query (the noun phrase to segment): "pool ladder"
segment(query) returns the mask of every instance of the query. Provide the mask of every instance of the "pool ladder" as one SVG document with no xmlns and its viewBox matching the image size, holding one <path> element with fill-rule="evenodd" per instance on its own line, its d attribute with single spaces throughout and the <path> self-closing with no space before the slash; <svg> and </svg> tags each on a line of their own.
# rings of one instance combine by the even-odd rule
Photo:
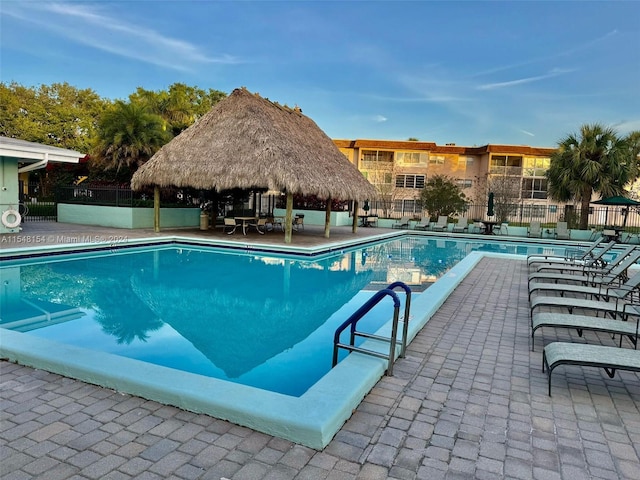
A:
<svg viewBox="0 0 640 480">
<path fill-rule="evenodd" d="M 398 325 L 400 321 L 399 314 L 401 303 L 394 289 L 399 288 L 403 289 L 406 295 L 401 343 L 399 357 L 404 357 L 406 348 L 411 298 L 411 290 L 407 285 L 401 282 L 394 282 L 376 293 L 335 330 L 332 368 L 338 364 L 338 352 L 340 348 L 370 355 L 388 360 L 386 375 L 392 375 L 396 350 Z M 357 323 L 375 306 L 387 296 L 393 298 L 394 312 L 390 338 L 383 336 L 357 331 Z M 355 337 L 360 337 L 389 342 L 389 354 L 355 346 Z M 350 339 L 349 344 L 340 343 L 340 334 L 348 327 L 350 327 Z"/>
</svg>

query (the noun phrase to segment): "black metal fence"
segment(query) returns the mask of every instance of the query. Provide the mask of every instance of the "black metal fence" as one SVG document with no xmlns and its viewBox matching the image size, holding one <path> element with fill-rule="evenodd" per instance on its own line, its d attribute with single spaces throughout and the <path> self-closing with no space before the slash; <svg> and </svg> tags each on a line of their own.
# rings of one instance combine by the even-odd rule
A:
<svg viewBox="0 0 640 480">
<path fill-rule="evenodd" d="M 133 192 L 131 188 L 116 186 L 72 186 L 58 187 L 55 192 L 54 199 L 41 199 L 36 196 L 39 188 L 30 185 L 29 192 L 33 192 L 20 205 L 21 213 L 26 221 L 56 221 L 57 203 L 71 203 L 128 207 L 153 207 L 153 190 Z M 539 221 L 543 228 L 552 228 L 560 221 L 567 221 L 569 228 L 579 228 L 580 208 L 573 205 L 538 205 L 519 203 L 513 204 L 495 204 L 494 211 L 496 220 L 516 226 L 527 226 L 533 221 Z M 627 231 L 640 232 L 640 209 L 615 206 L 590 206 L 589 211 L 589 227 L 624 226 Z M 367 214 L 396 219 L 407 216 L 417 220 L 429 216 L 416 200 L 397 200 L 391 203 L 370 202 Z M 197 192 L 190 189 L 169 189 L 161 189 L 161 202 L 163 206 L 188 207 L 199 206 L 201 201 Z M 460 215 L 472 220 L 487 219 L 487 204 L 467 204 L 465 212 Z"/>
<path fill-rule="evenodd" d="M 125 188 L 117 186 L 100 186 L 96 187 L 88 186 L 71 186 L 67 187 L 58 187 L 56 190 L 56 201 L 59 203 L 70 203 L 129 207 L 134 206 L 134 198 L 133 191 L 129 188 Z M 144 196 L 136 200 L 144 201 L 148 199 Z"/>
<path fill-rule="evenodd" d="M 548 205 L 511 204 L 507 205 L 495 205 L 494 210 L 496 220 L 516 226 L 527 226 L 533 221 L 539 221 L 544 228 L 552 228 L 560 221 L 567 221 L 569 228 L 575 229 L 579 228 L 581 208 L 573 205 Z M 640 231 L 640 209 L 634 207 L 628 208 L 617 206 L 604 207 L 600 206 L 590 206 L 589 212 L 588 228 L 610 226 L 624 226 L 626 230 L 636 232 Z M 406 216 L 412 217 L 417 220 L 430 215 L 424 211 L 417 202 L 411 201 L 394 202 L 393 209 L 385 210 L 375 202 L 371 202 L 369 214 L 396 219 Z M 468 204 L 465 211 L 458 216 L 465 216 L 470 220 L 479 220 L 487 218 L 487 204 Z M 435 217 L 430 219 L 436 221 Z"/>
<path fill-rule="evenodd" d="M 40 202 L 35 198 L 33 198 L 29 201 L 19 204 L 19 211 L 24 221 L 57 221 L 57 207 L 55 202 Z"/>
</svg>

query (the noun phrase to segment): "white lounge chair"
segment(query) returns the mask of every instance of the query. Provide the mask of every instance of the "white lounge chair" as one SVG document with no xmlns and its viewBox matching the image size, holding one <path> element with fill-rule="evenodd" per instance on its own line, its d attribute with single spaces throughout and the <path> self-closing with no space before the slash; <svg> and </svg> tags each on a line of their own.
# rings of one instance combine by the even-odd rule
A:
<svg viewBox="0 0 640 480">
<path fill-rule="evenodd" d="M 405 229 L 409 227 L 410 217 L 406 216 L 403 216 L 403 217 L 392 225 L 392 228 Z"/>
<path fill-rule="evenodd" d="M 559 222 L 557 222 L 556 228 L 554 233 L 556 239 L 562 240 L 562 239 L 566 240 L 570 239 L 570 231 L 568 228 L 568 223 L 563 221 Z"/>
<path fill-rule="evenodd" d="M 420 220 L 414 227 L 415 230 L 426 230 L 429 228 L 430 224 L 430 218 L 428 217 L 422 217 Z"/>
<path fill-rule="evenodd" d="M 432 230 L 437 231 L 443 231 L 447 230 L 448 226 L 448 216 L 439 216 L 437 221 L 431 228 Z"/>
<path fill-rule="evenodd" d="M 456 224 L 453 225 L 453 227 L 452 231 L 455 232 L 461 232 L 468 231 L 468 219 L 465 217 L 461 217 Z"/>
<path fill-rule="evenodd" d="M 534 237 L 539 238 L 542 236 L 542 232 L 541 223 L 540 221 L 531 221 L 527 232 L 528 237 Z"/>
<path fill-rule="evenodd" d="M 493 227 L 493 234 L 498 235 L 508 235 L 508 224 L 507 222 L 503 222 Z"/>
</svg>

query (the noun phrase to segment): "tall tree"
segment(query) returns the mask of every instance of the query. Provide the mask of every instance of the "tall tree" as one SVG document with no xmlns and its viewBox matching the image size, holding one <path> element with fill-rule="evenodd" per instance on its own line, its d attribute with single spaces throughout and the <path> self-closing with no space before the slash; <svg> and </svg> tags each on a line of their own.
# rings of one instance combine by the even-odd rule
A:
<svg viewBox="0 0 640 480">
<path fill-rule="evenodd" d="M 494 210 L 497 222 L 507 222 L 510 216 L 514 214 L 517 210 L 518 203 L 520 196 L 520 177 L 504 176 L 491 176 L 488 181 L 488 190 L 494 194 L 494 201 L 495 203 Z"/>
<path fill-rule="evenodd" d="M 98 125 L 97 140 L 91 157 L 100 165 L 106 169 L 115 170 L 117 174 L 124 167 L 132 174 L 141 165 L 145 162 L 163 145 L 170 140 L 171 136 L 165 129 L 163 121 L 158 115 L 149 112 L 146 107 L 138 103 L 126 103 L 120 100 L 115 102 L 114 106 L 105 112 Z"/>
<path fill-rule="evenodd" d="M 581 125 L 579 134 L 569 134 L 558 142 L 558 149 L 551 157 L 550 167 L 546 174 L 548 181 L 548 193 L 553 200 L 564 202 L 573 201 L 580 204 L 580 229 L 586 230 L 588 226 L 589 206 L 593 193 L 598 193 L 604 197 L 624 194 L 624 186 L 634 180 L 636 162 L 632 155 L 628 141 L 618 136 L 614 129 L 598 123 Z"/>
<path fill-rule="evenodd" d="M 460 213 L 464 211 L 466 207 L 466 197 L 459 187 L 451 178 L 441 175 L 435 175 L 428 180 L 420 195 L 422 205 L 429 213 L 433 221 L 440 216 L 447 216 Z"/>
<path fill-rule="evenodd" d="M 89 150 L 100 115 L 110 102 L 100 97 L 90 89 L 79 89 L 66 83 L 39 86 L 38 88 L 22 86 L 13 82 L 9 84 L 0 83 L 0 135 L 78 151 L 85 153 Z"/>
<path fill-rule="evenodd" d="M 197 87 L 191 87 L 181 83 L 175 83 L 170 86 L 168 90 L 156 91 L 151 91 L 138 87 L 135 93 L 129 96 L 130 102 L 144 104 L 150 112 L 161 116 L 166 123 L 167 129 L 175 136 L 190 126 L 199 118 L 210 110 L 213 105 L 226 97 L 225 93 L 214 89 L 204 90 Z"/>
</svg>

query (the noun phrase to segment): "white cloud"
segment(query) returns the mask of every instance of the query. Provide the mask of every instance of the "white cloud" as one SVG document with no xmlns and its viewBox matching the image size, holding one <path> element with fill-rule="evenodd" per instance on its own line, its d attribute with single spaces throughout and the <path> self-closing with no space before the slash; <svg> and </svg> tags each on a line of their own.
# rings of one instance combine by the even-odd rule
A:
<svg viewBox="0 0 640 480">
<path fill-rule="evenodd" d="M 128 23 L 100 9 L 81 4 L 28 2 L 7 2 L 3 4 L 2 14 L 35 24 L 44 29 L 78 43 L 82 44 L 117 55 L 176 70 L 190 70 L 202 64 L 235 64 L 240 62 L 237 58 L 226 54 L 212 57 L 197 45 L 165 35 L 143 25 Z"/>
<path fill-rule="evenodd" d="M 373 118 L 374 121 L 378 123 L 382 123 L 387 121 L 388 119 L 382 115 L 375 115 Z"/>
<path fill-rule="evenodd" d="M 552 71 L 546 74 L 519 79 L 502 82 L 491 83 L 482 85 L 475 87 L 479 90 L 490 90 L 509 87 L 543 80 L 559 76 L 574 71 L 567 69 L 553 69 Z"/>
</svg>

